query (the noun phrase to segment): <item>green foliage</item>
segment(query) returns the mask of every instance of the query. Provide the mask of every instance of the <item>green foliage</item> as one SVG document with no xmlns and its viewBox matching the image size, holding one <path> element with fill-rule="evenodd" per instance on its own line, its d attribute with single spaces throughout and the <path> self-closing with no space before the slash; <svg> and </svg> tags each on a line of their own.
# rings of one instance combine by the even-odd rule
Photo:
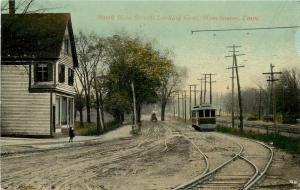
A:
<svg viewBox="0 0 300 190">
<path fill-rule="evenodd" d="M 75 122 L 75 132 L 76 136 L 90 136 L 97 135 L 97 131 L 95 123 L 90 123 L 84 122 L 84 125 L 82 126 L 80 126 L 80 122 Z"/>
<path fill-rule="evenodd" d="M 263 117 L 263 121 L 269 122 L 273 122 L 273 116 L 271 115 L 266 115 L 264 116 Z"/>
<path fill-rule="evenodd" d="M 217 127 L 217 131 L 243 137 L 254 139 L 268 143 L 273 142 L 273 146 L 283 149 L 289 152 L 290 153 L 299 153 L 300 151 L 300 139 L 298 138 L 292 137 L 288 137 L 277 134 L 263 134 L 250 131 L 245 131 L 245 129 L 242 133 L 239 129 L 234 128 L 222 127 L 218 125 Z"/>
<path fill-rule="evenodd" d="M 276 85 L 276 100 L 277 112 L 283 113 L 282 114 L 282 119 L 283 123 L 296 123 L 296 119 L 300 117 L 300 70 L 296 68 L 291 68 L 293 69 L 287 69 L 283 70 L 278 83 Z"/>
<path fill-rule="evenodd" d="M 97 135 L 97 131 L 96 124 L 94 123 L 89 123 L 85 122 L 83 126 L 82 125 L 81 127 L 79 122 L 75 122 L 75 131 L 76 135 L 81 136 L 95 136 Z M 116 121 L 113 121 L 105 123 L 105 128 L 106 130 L 102 133 L 106 133 L 108 132 L 116 129 L 120 127 L 122 125 L 118 122 Z"/>
<path fill-rule="evenodd" d="M 162 56 L 158 51 L 153 48 L 151 43 L 145 42 L 138 38 L 134 38 L 124 35 L 120 36 L 116 35 L 107 39 L 106 50 L 106 56 L 105 61 L 108 67 L 107 78 L 105 85 L 107 90 L 107 93 L 104 101 L 105 103 L 106 110 L 112 113 L 116 118 L 120 114 L 132 111 L 132 93 L 130 85 L 133 81 L 135 90 L 137 107 L 139 108 L 142 104 L 154 103 L 157 99 L 157 89 L 160 87 L 163 74 L 172 66 L 171 61 Z"/>
<path fill-rule="evenodd" d="M 250 121 L 257 121 L 258 119 L 258 118 L 254 116 L 251 116 L 247 117 L 247 120 Z"/>
</svg>

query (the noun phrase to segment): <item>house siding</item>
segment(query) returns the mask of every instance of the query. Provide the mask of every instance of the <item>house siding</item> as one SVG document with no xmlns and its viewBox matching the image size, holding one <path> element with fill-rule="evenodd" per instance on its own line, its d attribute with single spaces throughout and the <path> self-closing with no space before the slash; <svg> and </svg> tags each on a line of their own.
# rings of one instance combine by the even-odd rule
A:
<svg viewBox="0 0 300 190">
<path fill-rule="evenodd" d="M 29 65 L 1 65 L 1 135 L 51 135 L 50 128 L 50 92 L 40 93 L 30 93 L 28 89 L 29 87 Z"/>
<path fill-rule="evenodd" d="M 56 89 L 64 91 L 70 94 L 75 95 L 75 91 L 74 86 L 72 86 L 68 85 L 68 68 L 73 69 L 74 69 L 73 63 L 72 52 L 69 50 L 68 54 L 66 53 L 64 44 L 63 42 L 59 57 L 59 60 L 57 61 L 56 68 L 56 77 L 55 75 L 56 81 Z M 65 65 L 65 82 L 63 83 L 59 83 L 58 80 L 58 65 L 59 65 L 61 64 Z M 71 46 L 69 35 L 68 27 L 66 27 L 64 38 L 65 39 L 69 39 L 68 42 L 68 47 L 72 47 Z"/>
</svg>

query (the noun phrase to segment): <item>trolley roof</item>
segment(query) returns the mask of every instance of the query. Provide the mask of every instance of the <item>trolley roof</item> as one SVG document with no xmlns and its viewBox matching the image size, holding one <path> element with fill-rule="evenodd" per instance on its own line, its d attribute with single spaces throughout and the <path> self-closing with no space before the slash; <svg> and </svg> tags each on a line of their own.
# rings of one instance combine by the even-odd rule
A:
<svg viewBox="0 0 300 190">
<path fill-rule="evenodd" d="M 213 105 L 208 104 L 203 104 L 199 105 L 193 106 L 192 110 L 214 110 L 217 109 L 212 106 Z"/>
</svg>

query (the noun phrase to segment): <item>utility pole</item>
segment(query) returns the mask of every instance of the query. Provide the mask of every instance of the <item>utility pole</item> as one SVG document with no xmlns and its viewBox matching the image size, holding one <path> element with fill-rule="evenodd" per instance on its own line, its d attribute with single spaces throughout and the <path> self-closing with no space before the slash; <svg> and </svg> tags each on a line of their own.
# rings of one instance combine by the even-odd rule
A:
<svg viewBox="0 0 300 190">
<path fill-rule="evenodd" d="M 207 73 L 202 75 L 204 75 L 204 84 L 205 82 L 204 87 L 205 85 L 204 90 L 204 103 L 206 103 L 206 83 L 209 83 L 210 84 L 209 89 L 210 87 L 210 105 L 212 105 L 212 83 L 216 82 L 217 81 L 212 81 L 212 76 L 217 74 Z M 207 77 L 209 80 L 208 82 L 206 79 Z"/>
<path fill-rule="evenodd" d="M 245 55 L 243 54 L 236 54 L 236 52 L 239 52 L 234 49 L 242 46 L 238 46 L 232 45 L 234 46 L 229 46 L 229 48 L 232 48 L 232 51 L 228 51 L 233 53 L 231 54 L 233 55 L 227 56 L 224 57 L 232 57 L 233 59 L 233 67 L 227 68 L 228 69 L 235 69 L 237 82 L 238 92 L 238 97 L 239 109 L 240 115 L 239 113 L 240 126 L 239 126 L 242 132 L 243 130 L 243 110 L 242 103 L 241 90 L 239 78 L 238 68 L 241 67 L 245 67 L 242 65 L 243 66 L 238 66 L 236 57 L 238 56 Z M 234 118 L 232 113 L 232 121 L 234 127 Z M 234 87 L 234 86 L 235 85 L 231 86 Z M 234 85 L 234 82 L 233 83 Z"/>
<path fill-rule="evenodd" d="M 196 85 L 194 85 L 194 103 L 195 107 L 197 103 L 196 100 Z"/>
<path fill-rule="evenodd" d="M 208 74 L 201 74 L 204 75 L 204 87 L 203 100 L 203 104 L 207 103 L 206 102 L 206 87 L 207 79 L 206 81 L 207 77 Z"/>
<path fill-rule="evenodd" d="M 234 78 L 235 78 L 234 74 L 235 76 L 234 71 L 234 63 L 233 61 L 232 67 L 226 69 L 231 69 L 232 71 L 232 76 L 230 78 L 232 79 L 232 83 L 231 88 L 232 89 L 231 96 L 231 112 L 232 128 L 236 127 L 235 126 L 234 119 Z"/>
<path fill-rule="evenodd" d="M 212 81 L 211 78 L 212 74 L 208 75 L 210 76 L 210 105 L 212 105 L 212 83 L 215 83 L 217 81 Z M 214 73 L 213 75 L 215 75 Z"/>
<path fill-rule="evenodd" d="M 186 123 L 186 90 L 182 91 L 184 92 L 184 119 Z"/>
<path fill-rule="evenodd" d="M 179 93 L 178 91 L 177 98 L 178 96 L 177 103 L 177 113 L 178 111 L 177 116 L 179 120 L 180 117 L 180 111 L 179 98 Z"/>
<path fill-rule="evenodd" d="M 173 101 L 173 106 L 174 116 L 174 120 L 176 118 L 175 113 L 176 115 L 176 107 L 175 109 L 176 105 L 175 107 L 176 102 L 175 97 L 174 95 L 172 99 Z"/>
<path fill-rule="evenodd" d="M 278 133 L 278 129 L 276 123 L 276 96 L 274 86 L 274 82 L 279 80 L 274 77 L 275 74 L 282 74 L 282 72 L 274 72 L 273 69 L 275 66 L 272 64 L 270 64 L 270 72 L 266 73 L 262 73 L 262 74 L 267 75 L 269 75 L 269 79 L 267 81 L 271 83 L 271 93 L 272 97 L 270 98 L 272 98 L 273 118 L 274 126 L 276 130 L 277 134 Z"/>
<path fill-rule="evenodd" d="M 262 94 L 262 90 L 260 87 L 259 92 L 259 121 L 261 118 L 261 112 L 262 104 L 261 106 L 262 100 L 262 96 L 261 98 Z"/>
<path fill-rule="evenodd" d="M 217 81 L 212 81 L 212 77 L 211 79 L 212 75 L 216 75 L 217 74 L 213 74 L 209 73 L 210 74 L 206 74 L 209 76 L 210 90 L 210 105 L 212 105 L 212 83 L 215 83 Z"/>
<path fill-rule="evenodd" d="M 202 97 L 203 93 L 203 84 L 202 86 L 204 79 L 205 78 L 200 78 L 202 79 L 198 79 L 196 80 L 200 80 L 200 104 L 203 104 L 203 95 Z"/>
<path fill-rule="evenodd" d="M 191 90 L 191 85 L 189 85 L 190 92 L 189 105 L 190 109 L 189 110 L 189 114 L 191 120 L 191 108 L 192 110 L 191 103 L 191 97 L 192 99 Z"/>
<path fill-rule="evenodd" d="M 194 105 L 196 105 L 196 84 L 192 84 L 188 86 L 190 86 L 190 97 L 191 95 L 191 88 L 193 85 L 194 89 Z M 190 104 L 191 102 L 191 96 L 190 98 Z M 191 106 L 190 105 L 190 107 L 191 107 Z M 191 110 L 191 109 L 190 108 L 190 110 Z"/>
<path fill-rule="evenodd" d="M 182 113 L 182 118 L 184 118 L 185 111 L 184 108 L 184 96 L 185 90 L 181 90 L 181 99 Z"/>
</svg>

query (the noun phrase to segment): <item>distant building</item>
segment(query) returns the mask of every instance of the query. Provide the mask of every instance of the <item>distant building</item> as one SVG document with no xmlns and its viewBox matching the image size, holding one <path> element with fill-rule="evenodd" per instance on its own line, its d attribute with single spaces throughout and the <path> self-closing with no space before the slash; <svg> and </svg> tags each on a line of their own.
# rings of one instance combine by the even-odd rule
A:
<svg viewBox="0 0 300 190">
<path fill-rule="evenodd" d="M 1 35 L 1 135 L 8 135 L 53 136 L 58 133 L 74 124 L 74 98 L 75 92 L 73 84 L 74 82 L 74 70 L 78 65 L 70 14 L 62 13 L 36 14 L 2 14 Z"/>
</svg>

